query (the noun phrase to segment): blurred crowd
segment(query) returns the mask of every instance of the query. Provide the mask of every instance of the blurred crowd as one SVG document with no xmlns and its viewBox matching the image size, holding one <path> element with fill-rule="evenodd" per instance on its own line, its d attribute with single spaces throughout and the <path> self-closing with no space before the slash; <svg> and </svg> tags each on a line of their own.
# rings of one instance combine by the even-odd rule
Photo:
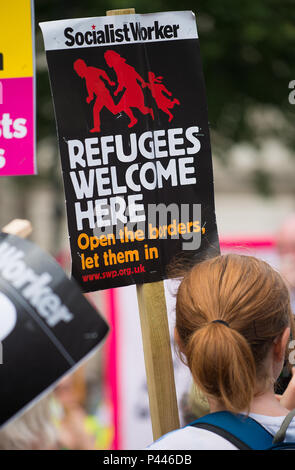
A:
<svg viewBox="0 0 295 470">
<path fill-rule="evenodd" d="M 92 450 L 109 449 L 112 445 L 113 431 L 111 423 L 104 419 L 104 412 L 102 402 L 102 388 L 99 375 L 100 365 L 100 358 L 98 352 L 97 354 L 81 366 L 73 373 L 64 377 L 50 394 L 44 397 L 35 403 L 19 417 L 10 422 L 0 430 L 0 450 Z"/>
</svg>

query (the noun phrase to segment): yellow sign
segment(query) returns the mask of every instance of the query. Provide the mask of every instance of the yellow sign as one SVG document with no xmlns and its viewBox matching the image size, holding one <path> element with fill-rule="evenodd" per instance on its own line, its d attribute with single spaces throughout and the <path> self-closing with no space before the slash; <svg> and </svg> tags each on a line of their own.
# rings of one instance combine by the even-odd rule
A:
<svg viewBox="0 0 295 470">
<path fill-rule="evenodd" d="M 9 78 L 32 77 L 33 73 L 32 15 L 31 0 L 1 0 L 0 11 L 0 79 Z"/>
</svg>

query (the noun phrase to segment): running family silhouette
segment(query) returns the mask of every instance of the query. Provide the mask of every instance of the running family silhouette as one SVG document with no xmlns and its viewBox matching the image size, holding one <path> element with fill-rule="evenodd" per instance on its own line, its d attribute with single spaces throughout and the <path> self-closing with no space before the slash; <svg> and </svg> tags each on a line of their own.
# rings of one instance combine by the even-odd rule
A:
<svg viewBox="0 0 295 470">
<path fill-rule="evenodd" d="M 112 114 L 116 115 L 123 112 L 128 116 L 130 121 L 128 125 L 129 128 L 133 127 L 138 121 L 131 108 L 139 110 L 144 115 L 150 114 L 154 121 L 154 113 L 152 108 L 145 105 L 145 100 L 143 90 L 146 86 L 149 89 L 157 107 L 169 116 L 169 122 L 173 119 L 173 115 L 170 110 L 176 105 L 180 104 L 178 99 L 172 98 L 172 94 L 162 83 L 163 77 L 158 77 L 152 72 L 148 72 L 148 83 L 142 78 L 133 67 L 127 64 L 125 59 L 113 50 L 109 50 L 103 55 L 108 66 L 113 69 L 117 77 L 117 88 L 113 90 L 114 97 L 123 92 L 118 104 L 115 104 L 113 97 L 106 85 L 106 81 L 110 86 L 115 87 L 116 83 L 111 80 L 105 71 L 96 67 L 88 66 L 83 59 L 77 59 L 74 63 L 74 69 L 81 78 L 85 79 L 88 95 L 85 101 L 89 104 L 95 98 L 95 102 L 93 108 L 93 118 L 94 126 L 89 132 L 100 132 L 101 128 L 101 124 L 100 113 L 105 106 Z"/>
</svg>

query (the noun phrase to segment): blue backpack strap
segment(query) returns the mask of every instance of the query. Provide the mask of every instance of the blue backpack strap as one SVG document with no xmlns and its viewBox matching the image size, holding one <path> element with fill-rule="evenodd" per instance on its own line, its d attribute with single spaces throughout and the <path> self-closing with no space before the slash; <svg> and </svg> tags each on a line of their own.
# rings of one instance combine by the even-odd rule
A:
<svg viewBox="0 0 295 470">
<path fill-rule="evenodd" d="M 193 422 L 188 425 L 194 427 L 208 430 L 224 438 L 241 450 L 266 450 L 272 446 L 273 436 L 263 426 L 253 419 L 244 415 L 231 413 L 226 411 L 211 413 Z"/>
</svg>

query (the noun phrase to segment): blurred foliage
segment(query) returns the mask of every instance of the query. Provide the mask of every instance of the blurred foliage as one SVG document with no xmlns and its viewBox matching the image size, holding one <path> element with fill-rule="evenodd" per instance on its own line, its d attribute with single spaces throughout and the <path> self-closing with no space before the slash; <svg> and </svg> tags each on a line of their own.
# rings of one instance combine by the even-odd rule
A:
<svg viewBox="0 0 295 470">
<path fill-rule="evenodd" d="M 80 17 L 99 16 L 105 15 L 106 10 L 112 9 L 134 7 L 138 13 L 180 10 L 192 10 L 196 14 L 207 93 L 209 117 L 212 135 L 212 145 L 214 154 L 227 161 L 227 154 L 233 143 L 248 142 L 259 148 L 264 139 L 270 136 L 276 137 L 292 151 L 295 147 L 294 118 L 295 106 L 288 103 L 288 83 L 295 78 L 295 0 L 289 0 L 203 0 L 182 0 L 181 4 L 176 0 L 133 0 L 129 6 L 125 0 L 83 0 L 35 0 L 37 62 L 38 136 L 39 141 L 45 138 L 55 139 L 56 135 L 53 111 L 47 70 L 44 61 L 40 59 L 40 55 L 44 50 L 43 41 L 38 23 L 42 21 Z M 268 194 L 270 186 L 267 173 L 260 169 L 254 177 L 253 181 L 261 193 Z M 49 176 L 55 180 L 57 189 L 62 186 L 59 181 L 60 167 L 54 158 L 53 166 L 40 174 L 45 178 Z M 265 121 L 258 117 L 266 113 L 274 117 Z M 26 182 L 34 180 L 29 178 Z"/>
</svg>

